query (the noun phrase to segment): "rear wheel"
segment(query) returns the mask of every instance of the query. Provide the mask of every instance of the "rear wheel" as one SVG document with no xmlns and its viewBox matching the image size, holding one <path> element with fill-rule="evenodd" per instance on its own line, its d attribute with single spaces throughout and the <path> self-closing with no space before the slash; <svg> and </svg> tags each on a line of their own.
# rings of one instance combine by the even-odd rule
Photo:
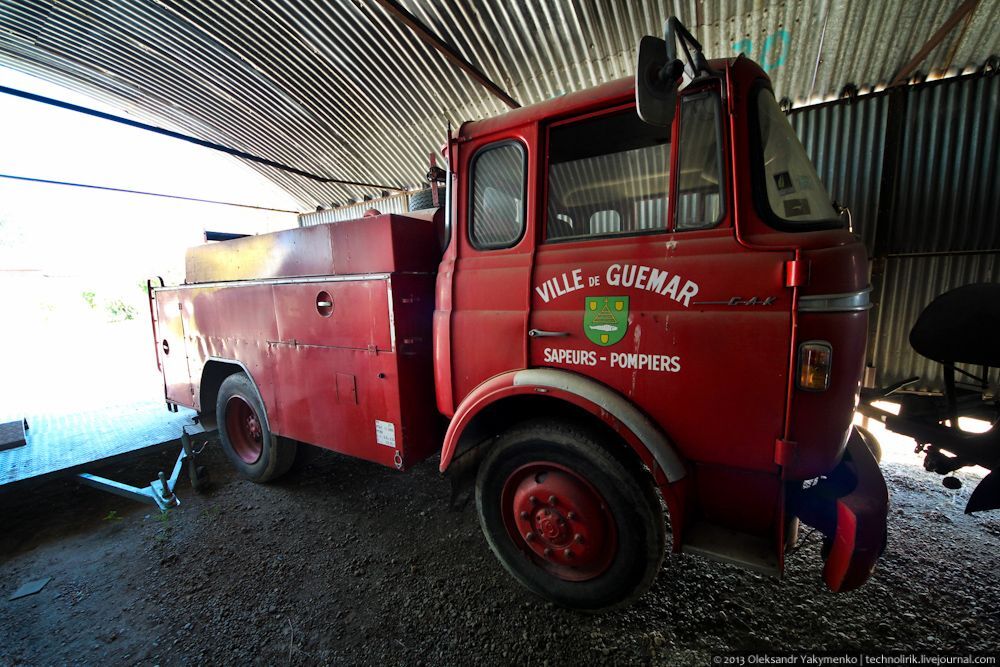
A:
<svg viewBox="0 0 1000 667">
<path fill-rule="evenodd" d="M 269 429 L 265 410 L 250 379 L 244 373 L 236 373 L 226 378 L 220 388 L 216 405 L 216 413 L 220 438 L 226 455 L 241 475 L 252 481 L 260 483 L 273 480 L 288 471 L 295 459 L 296 442 L 273 436 Z"/>
<path fill-rule="evenodd" d="M 594 611 L 630 602 L 648 589 L 662 564 L 665 537 L 663 512 L 651 480 L 634 466 L 628 466 L 611 453 L 604 436 L 570 423 L 542 420 L 519 425 L 500 438 L 481 465 L 477 478 L 476 497 L 480 523 L 490 546 L 505 568 L 528 589 L 563 606 Z"/>
</svg>

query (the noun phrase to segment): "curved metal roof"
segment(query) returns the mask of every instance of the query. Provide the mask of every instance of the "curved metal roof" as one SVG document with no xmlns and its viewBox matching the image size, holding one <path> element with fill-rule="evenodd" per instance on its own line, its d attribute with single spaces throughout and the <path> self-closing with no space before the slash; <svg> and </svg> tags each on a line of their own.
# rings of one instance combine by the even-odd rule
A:
<svg viewBox="0 0 1000 667">
<path fill-rule="evenodd" d="M 746 52 L 770 71 L 777 95 L 802 103 L 836 95 L 847 83 L 862 88 L 888 84 L 946 23 L 952 26 L 916 66 L 924 74 L 974 67 L 1000 51 L 1000 0 L 945 0 L 742 0 L 714 3 L 692 0 L 641 2 L 626 0 L 444 0 L 432 3 L 409 0 L 0 0 L 0 64 L 65 86 L 124 109 L 136 118 L 316 173 L 344 179 L 417 186 L 427 168 L 429 154 L 442 144 L 447 126 L 505 112 L 509 105 L 455 64 L 464 60 L 519 104 L 529 104 L 631 74 L 636 43 L 642 34 L 658 34 L 667 15 L 679 15 L 712 58 Z M 380 193 L 351 186 L 318 183 L 264 166 L 249 164 L 312 209 Z M 453 49 L 447 56 L 402 19 L 400 9 Z"/>
</svg>

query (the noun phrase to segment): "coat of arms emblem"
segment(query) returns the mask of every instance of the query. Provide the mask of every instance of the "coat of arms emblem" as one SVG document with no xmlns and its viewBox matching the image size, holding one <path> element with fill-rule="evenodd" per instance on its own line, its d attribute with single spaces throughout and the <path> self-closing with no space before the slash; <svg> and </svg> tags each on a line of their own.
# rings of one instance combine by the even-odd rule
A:
<svg viewBox="0 0 1000 667">
<path fill-rule="evenodd" d="M 629 298 L 622 296 L 612 296 L 608 297 L 586 297 L 583 322 L 584 331 L 588 339 L 597 345 L 610 346 L 622 340 L 628 329 Z"/>
</svg>

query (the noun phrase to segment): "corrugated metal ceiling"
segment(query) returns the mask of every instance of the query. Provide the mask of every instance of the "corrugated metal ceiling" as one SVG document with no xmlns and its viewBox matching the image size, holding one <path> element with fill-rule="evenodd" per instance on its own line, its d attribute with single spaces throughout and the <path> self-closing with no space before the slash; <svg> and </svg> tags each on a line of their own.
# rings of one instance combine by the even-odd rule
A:
<svg viewBox="0 0 1000 667">
<path fill-rule="evenodd" d="M 428 153 L 441 145 L 447 124 L 499 114 L 507 107 L 421 40 L 374 0 L 156 0 L 0 0 L 0 64 L 58 83 L 122 108 L 137 118 L 321 174 L 342 178 L 414 186 L 426 170 Z M 862 88 L 884 85 L 960 4 L 960 0 L 821 1 L 811 0 L 707 2 L 703 0 L 636 2 L 625 0 L 483 0 L 428 2 L 402 0 L 401 4 L 523 105 L 631 74 L 636 43 L 642 34 L 659 34 L 664 18 L 676 13 L 703 43 L 710 58 L 745 52 L 763 64 L 773 78 L 777 95 L 802 102 L 835 96 L 847 83 Z M 982 0 L 918 66 L 924 74 L 974 67 L 1000 51 L 1000 0 Z M 322 184 L 251 163 L 310 209 L 378 193 L 349 186 Z"/>
</svg>

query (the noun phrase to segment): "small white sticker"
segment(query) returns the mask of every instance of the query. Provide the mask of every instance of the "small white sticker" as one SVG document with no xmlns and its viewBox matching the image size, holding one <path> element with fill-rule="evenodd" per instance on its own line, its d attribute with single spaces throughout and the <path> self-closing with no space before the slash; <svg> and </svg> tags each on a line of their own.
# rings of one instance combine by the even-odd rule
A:
<svg viewBox="0 0 1000 667">
<path fill-rule="evenodd" d="M 379 420 L 375 420 L 375 428 L 376 440 L 378 444 L 396 448 L 395 428 L 393 423 Z"/>
</svg>

